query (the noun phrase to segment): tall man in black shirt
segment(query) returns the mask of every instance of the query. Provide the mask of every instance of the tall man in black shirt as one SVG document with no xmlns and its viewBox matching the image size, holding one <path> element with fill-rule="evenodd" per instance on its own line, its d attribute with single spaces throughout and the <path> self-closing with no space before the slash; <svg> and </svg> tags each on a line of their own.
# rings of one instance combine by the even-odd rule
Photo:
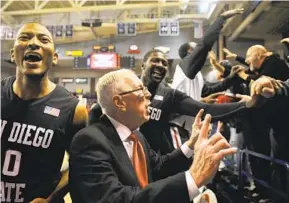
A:
<svg viewBox="0 0 289 203">
<path fill-rule="evenodd" d="M 48 71 L 57 64 L 58 57 L 55 52 L 55 48 L 52 36 L 44 25 L 36 23 L 29 23 L 22 26 L 17 34 L 11 54 L 11 59 L 16 65 L 16 77 L 10 77 L 1 81 L 1 172 L 1 202 L 28 202 L 37 203 L 41 202 L 45 203 L 50 202 L 62 202 L 63 197 L 57 198 L 59 192 L 63 195 L 67 192 L 68 175 L 68 171 L 61 177 L 60 170 L 65 150 L 69 149 L 70 142 L 74 134 L 80 129 L 86 125 L 87 119 L 87 111 L 85 106 L 79 104 L 77 99 L 72 96 L 67 90 L 51 82 L 48 77 Z"/>
<path fill-rule="evenodd" d="M 240 72 L 240 68 L 234 69 L 232 70 L 230 75 L 223 81 L 219 82 L 215 84 L 211 84 L 205 83 L 201 71 L 202 67 L 203 68 L 209 52 L 212 48 L 215 42 L 218 38 L 221 31 L 226 20 L 230 18 L 239 14 L 243 13 L 243 8 L 239 9 L 235 9 L 226 11 L 220 14 L 220 15 L 212 25 L 208 29 L 198 44 L 191 42 L 186 43 L 180 46 L 178 51 L 181 59 L 180 63 L 176 67 L 175 72 L 173 77 L 172 88 L 176 89 L 186 94 L 194 99 L 198 101 L 206 102 L 214 100 L 219 94 L 211 94 L 214 93 L 224 91 L 235 83 L 234 77 L 235 79 L 239 70 Z M 174 119 L 170 121 L 173 126 L 178 126 L 178 129 L 182 131 L 186 130 L 190 133 L 193 119 L 191 116 L 183 115 L 174 115 Z"/>
<path fill-rule="evenodd" d="M 192 42 L 186 43 L 180 46 L 179 51 L 179 55 L 181 59 L 180 63 L 177 65 L 173 80 L 172 87 L 181 91 L 187 94 L 196 100 L 201 101 L 201 96 L 205 97 L 213 93 L 225 90 L 234 84 L 233 77 L 238 71 L 235 70 L 235 72 L 232 76 L 227 78 L 222 82 L 217 85 L 211 86 L 204 83 L 203 78 L 201 72 L 200 72 L 204 65 L 208 55 L 208 53 L 212 48 L 215 42 L 218 38 L 221 31 L 226 20 L 232 17 L 243 13 L 243 8 L 239 9 L 235 9 L 226 11 L 221 14 L 216 20 L 208 29 L 203 37 L 198 44 Z"/>
<path fill-rule="evenodd" d="M 273 100 L 269 100 L 263 108 L 259 109 L 255 109 L 245 121 L 246 121 L 244 136 L 246 142 L 249 149 L 256 152 L 270 156 L 271 152 L 271 148 L 275 151 L 275 146 L 277 146 L 270 137 L 270 129 L 274 128 L 274 137 L 279 140 L 280 143 L 287 143 L 284 139 L 284 133 L 288 132 L 289 130 L 283 123 L 287 121 L 287 110 L 286 100 L 278 98 Z M 264 47 L 260 45 L 254 45 L 247 50 L 246 59 L 240 57 L 226 49 L 224 51 L 229 59 L 235 59 L 241 63 L 249 66 L 250 68 L 249 72 L 241 71 L 238 76 L 243 79 L 247 84 L 251 84 L 256 80 L 262 76 L 268 76 L 283 81 L 289 79 L 289 69 L 286 63 L 278 56 L 269 51 Z M 258 178 L 267 182 L 270 182 L 270 177 L 271 171 L 269 161 L 263 160 L 250 156 L 251 169 L 254 175 Z M 269 193 L 261 187 L 257 188 L 259 192 L 265 196 Z M 275 116 L 284 117 L 282 120 L 275 119 Z M 277 157 L 281 158 L 280 153 L 276 153 Z"/>
</svg>

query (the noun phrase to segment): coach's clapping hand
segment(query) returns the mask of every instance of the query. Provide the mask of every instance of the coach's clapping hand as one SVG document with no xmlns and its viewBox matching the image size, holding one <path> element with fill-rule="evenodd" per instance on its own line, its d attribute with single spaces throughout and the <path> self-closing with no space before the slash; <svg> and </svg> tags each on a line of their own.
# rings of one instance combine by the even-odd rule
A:
<svg viewBox="0 0 289 203">
<path fill-rule="evenodd" d="M 196 116 L 194 122 L 192 126 L 192 132 L 190 137 L 188 141 L 186 142 L 187 146 L 193 150 L 194 150 L 194 146 L 198 139 L 200 131 L 202 125 L 201 120 L 202 114 L 203 116 L 204 111 L 205 110 L 201 109 Z"/>
<path fill-rule="evenodd" d="M 210 128 L 211 116 L 207 114 L 201 126 L 197 141 L 195 144 L 194 155 L 193 163 L 189 170 L 197 186 L 200 187 L 206 184 L 213 178 L 216 173 L 219 166 L 220 162 L 224 157 L 224 156 L 236 153 L 237 149 L 231 147 L 225 138 L 221 135 L 219 131 L 222 125 L 218 125 L 217 132 L 213 136 L 208 139 Z M 202 109 L 198 115 L 203 113 Z"/>
</svg>

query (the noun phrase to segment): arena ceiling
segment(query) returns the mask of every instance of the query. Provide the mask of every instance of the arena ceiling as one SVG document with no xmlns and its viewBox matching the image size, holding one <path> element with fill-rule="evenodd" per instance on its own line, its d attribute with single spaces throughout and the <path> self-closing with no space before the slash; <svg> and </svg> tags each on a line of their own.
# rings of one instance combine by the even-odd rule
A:
<svg viewBox="0 0 289 203">
<path fill-rule="evenodd" d="M 130 0 L 98 0 L 94 1 L 82 0 L 68 0 L 64 1 L 46 0 L 23 1 L 7 0 L 1 2 L 1 19 L 2 25 L 16 27 L 25 22 L 39 22 L 45 25 L 66 25 L 70 24 L 74 25 L 73 29 L 74 33 L 73 37 L 68 38 L 66 37 L 56 39 L 56 44 L 72 43 L 116 36 L 116 30 L 117 22 L 132 22 L 136 23 L 136 29 L 138 34 L 153 32 L 158 32 L 158 24 L 161 19 L 173 19 L 178 21 L 181 28 L 189 27 L 193 27 L 193 20 L 206 20 L 210 19 L 211 15 L 216 9 L 216 2 L 213 0 L 206 2 L 202 1 L 180 0 L 158 0 L 154 1 L 150 0 L 146 1 Z M 81 22 L 86 19 L 101 19 L 103 22 L 101 27 L 90 28 L 81 26 Z"/>
<path fill-rule="evenodd" d="M 190 0 L 149 0 L 145 1 L 133 0 L 97 0 L 93 1 L 83 0 L 68 0 L 64 1 L 46 0 L 23 1 L 7 0 L 1 0 L 1 26 L 17 27 L 25 22 L 39 22 L 45 25 L 74 25 L 73 30 L 74 33 L 72 37 L 62 37 L 55 40 L 57 44 L 72 43 L 116 37 L 116 27 L 118 22 L 132 22 L 136 23 L 137 34 L 153 32 L 158 32 L 158 26 L 161 19 L 173 19 L 178 21 L 181 28 L 189 27 L 193 27 L 193 20 L 202 20 L 206 24 L 213 22 L 218 15 L 225 9 L 239 8 L 243 7 L 250 12 L 243 15 L 230 19 L 223 29 L 223 34 L 229 37 L 230 40 L 234 40 L 240 37 L 253 38 L 257 38 L 278 34 L 287 26 L 289 18 L 288 12 L 289 2 L 263 1 L 256 0 L 252 1 Z M 101 27 L 90 28 L 81 26 L 81 22 L 86 19 L 101 19 L 103 22 Z M 2 52 L 11 47 L 12 40 L 3 40 L 1 46 Z"/>
</svg>

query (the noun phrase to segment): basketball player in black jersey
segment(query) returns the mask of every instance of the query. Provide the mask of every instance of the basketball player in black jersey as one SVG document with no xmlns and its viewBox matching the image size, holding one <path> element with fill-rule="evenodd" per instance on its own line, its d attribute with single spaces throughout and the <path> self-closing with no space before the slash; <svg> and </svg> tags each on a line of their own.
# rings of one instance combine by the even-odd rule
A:
<svg viewBox="0 0 289 203">
<path fill-rule="evenodd" d="M 75 133 L 86 125 L 88 117 L 86 107 L 78 104 L 78 100 L 71 95 L 68 91 L 50 81 L 48 77 L 48 73 L 49 69 L 57 64 L 58 57 L 56 53 L 53 38 L 45 26 L 37 23 L 28 23 L 21 27 L 16 36 L 13 49 L 11 49 L 11 61 L 16 64 L 16 77 L 10 77 L 1 81 L 1 170 L 1 202 L 62 202 L 62 198 L 54 198 L 67 189 L 68 177 L 67 172 L 61 176 L 60 170 L 65 150 L 68 150 L 72 138 Z"/>
<path fill-rule="evenodd" d="M 142 67 L 142 72 L 141 79 L 152 95 L 151 99 L 151 104 L 149 108 L 150 114 L 150 120 L 141 126 L 140 130 L 145 136 L 147 140 L 153 149 L 160 152 L 163 154 L 170 152 L 174 149 L 172 143 L 171 138 L 167 137 L 169 134 L 169 116 L 173 113 L 179 113 L 184 115 L 195 116 L 202 107 L 206 113 L 208 113 L 212 115 L 213 120 L 217 120 L 229 118 L 237 115 L 244 110 L 251 107 L 255 104 L 255 100 L 251 100 L 243 103 L 219 104 L 208 104 L 196 101 L 184 93 L 166 86 L 162 82 L 166 74 L 168 67 L 168 61 L 164 53 L 158 50 L 151 50 L 145 55 Z M 96 105 L 90 112 L 90 123 L 96 122 L 101 114 L 99 105 Z"/>
</svg>

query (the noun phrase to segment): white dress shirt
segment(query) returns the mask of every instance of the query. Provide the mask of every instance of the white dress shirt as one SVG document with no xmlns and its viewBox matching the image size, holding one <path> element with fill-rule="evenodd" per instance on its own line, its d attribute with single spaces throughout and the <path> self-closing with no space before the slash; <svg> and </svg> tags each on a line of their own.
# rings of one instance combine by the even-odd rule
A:
<svg viewBox="0 0 289 203">
<path fill-rule="evenodd" d="M 201 93 L 204 85 L 204 82 L 202 74 L 199 70 L 194 79 L 191 79 L 186 76 L 183 71 L 179 65 L 177 65 L 175 71 L 173 78 L 173 81 L 171 86 L 172 88 L 180 91 L 186 94 L 192 98 L 197 101 L 200 101 L 201 97 Z M 194 118 L 190 116 L 185 115 L 181 115 L 174 119 L 169 122 L 179 125 L 177 126 L 182 126 L 191 133 L 192 129 L 192 126 Z"/>
<path fill-rule="evenodd" d="M 133 149 L 133 141 L 127 138 L 132 134 L 131 130 L 111 117 L 107 115 L 106 115 L 111 122 L 115 128 L 124 146 L 131 161 L 132 161 Z M 194 180 L 189 171 L 186 171 L 185 174 L 186 182 L 187 184 L 190 201 L 193 201 L 194 198 L 200 194 L 200 193 L 196 184 Z M 188 158 L 192 157 L 193 153 L 193 150 L 192 150 L 188 147 L 186 143 L 185 143 L 181 146 L 181 150 L 186 157 Z M 138 130 L 137 128 L 136 132 Z"/>
</svg>

